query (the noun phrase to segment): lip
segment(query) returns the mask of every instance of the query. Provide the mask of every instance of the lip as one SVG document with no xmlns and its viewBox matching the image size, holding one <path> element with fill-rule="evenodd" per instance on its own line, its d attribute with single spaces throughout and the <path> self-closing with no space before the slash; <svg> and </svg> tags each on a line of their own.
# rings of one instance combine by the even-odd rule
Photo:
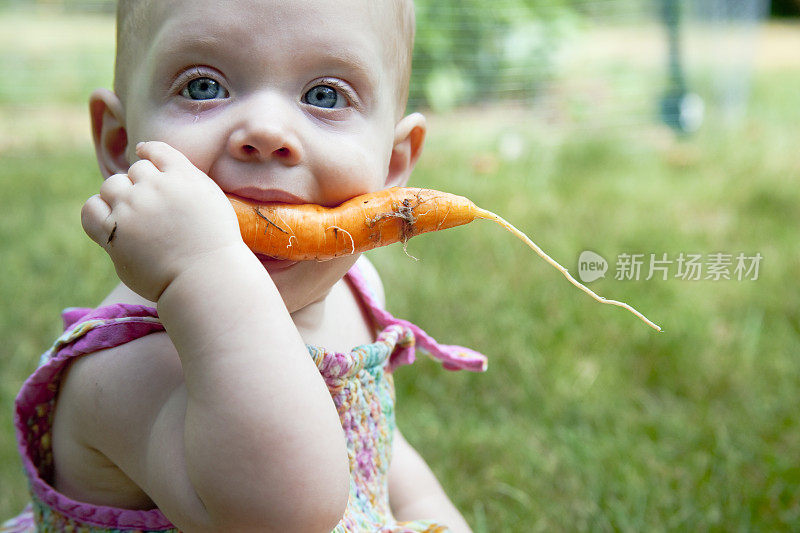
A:
<svg viewBox="0 0 800 533">
<path fill-rule="evenodd" d="M 264 189 L 256 187 L 245 187 L 228 191 L 228 194 L 239 197 L 243 199 L 263 203 L 274 202 L 279 203 L 302 204 L 309 202 L 295 195 L 279 189 Z"/>
</svg>

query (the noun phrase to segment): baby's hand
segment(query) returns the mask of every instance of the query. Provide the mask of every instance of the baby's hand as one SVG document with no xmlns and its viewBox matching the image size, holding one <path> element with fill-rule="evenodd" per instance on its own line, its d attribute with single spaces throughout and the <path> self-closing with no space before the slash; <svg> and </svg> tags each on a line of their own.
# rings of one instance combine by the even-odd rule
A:
<svg viewBox="0 0 800 533">
<path fill-rule="evenodd" d="M 156 302 L 164 290 L 182 271 L 191 267 L 203 258 L 233 247 L 243 246 L 236 216 L 231 205 L 222 191 L 208 176 L 193 165 L 182 153 L 165 143 L 153 141 L 137 145 L 137 154 L 141 159 L 130 166 L 127 174 L 115 174 L 104 181 L 98 194 L 88 199 L 82 210 L 82 222 L 85 232 L 109 253 L 121 281 L 146 299 Z"/>
</svg>

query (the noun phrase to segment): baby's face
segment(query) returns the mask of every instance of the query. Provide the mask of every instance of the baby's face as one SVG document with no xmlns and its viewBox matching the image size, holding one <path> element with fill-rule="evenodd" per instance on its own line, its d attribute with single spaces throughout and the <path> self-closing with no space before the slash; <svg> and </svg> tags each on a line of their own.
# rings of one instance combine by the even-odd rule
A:
<svg viewBox="0 0 800 533">
<path fill-rule="evenodd" d="M 129 161 L 135 160 L 133 149 L 138 141 L 161 140 L 180 150 L 226 192 L 261 201 L 304 202 L 332 206 L 354 196 L 384 188 L 394 140 L 397 99 L 395 66 L 387 63 L 394 55 L 384 49 L 396 40 L 385 38 L 394 22 L 374 6 L 375 0 L 285 0 L 173 0 L 152 2 L 142 53 L 127 66 L 124 99 Z M 355 258 L 344 258 L 322 263 L 311 261 L 292 265 L 263 260 L 291 311 L 302 307 L 323 292 L 350 267 Z"/>
</svg>

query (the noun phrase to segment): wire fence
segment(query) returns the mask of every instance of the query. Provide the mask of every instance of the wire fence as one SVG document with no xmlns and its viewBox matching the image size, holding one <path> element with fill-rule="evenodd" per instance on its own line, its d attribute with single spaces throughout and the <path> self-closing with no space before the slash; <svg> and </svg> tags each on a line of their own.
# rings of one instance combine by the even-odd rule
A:
<svg viewBox="0 0 800 533">
<path fill-rule="evenodd" d="M 760 28 L 769 10 L 769 0 L 600 0 L 569 2 L 543 2 L 436 2 L 436 6 L 421 6 L 410 106 L 443 111 L 463 106 L 503 105 L 518 108 L 528 121 L 531 113 L 560 124 L 596 128 L 624 128 L 661 122 L 684 134 L 698 129 L 711 111 L 732 120 L 746 112 L 754 53 Z"/>
<path fill-rule="evenodd" d="M 753 58 L 761 23 L 770 11 L 768 0 L 416 0 L 418 19 L 409 107 L 440 113 L 467 107 L 505 107 L 517 110 L 521 120 L 543 120 L 549 124 L 588 128 L 626 128 L 662 122 L 683 133 L 697 129 L 714 109 L 729 120 L 744 115 L 748 98 Z M 18 48 L 14 35 L 0 36 L 0 67 L 16 79 L 0 87 L 0 102 L 29 103 L 83 100 L 94 85 L 109 86 L 114 43 L 102 41 L 102 47 L 58 47 L 58 33 L 83 32 L 81 28 L 58 27 L 42 38 L 55 48 Z M 56 13 L 112 15 L 115 0 L 0 0 L 0 13 L 21 12 L 44 20 Z M 5 28 L 22 36 L 26 28 Z"/>
</svg>

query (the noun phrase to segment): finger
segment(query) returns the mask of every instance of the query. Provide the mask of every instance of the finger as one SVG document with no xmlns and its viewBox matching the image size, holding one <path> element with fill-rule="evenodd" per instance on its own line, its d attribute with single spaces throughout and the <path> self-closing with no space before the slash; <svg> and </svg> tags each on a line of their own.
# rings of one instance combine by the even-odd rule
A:
<svg viewBox="0 0 800 533">
<path fill-rule="evenodd" d="M 150 161 L 146 159 L 141 159 L 133 163 L 128 170 L 127 175 L 130 181 L 134 184 L 145 179 L 156 177 L 162 172 Z"/>
<path fill-rule="evenodd" d="M 148 141 L 137 144 L 136 153 L 138 157 L 149 160 L 162 172 L 183 168 L 187 165 L 194 166 L 183 153 L 166 143 L 158 141 Z"/>
<path fill-rule="evenodd" d="M 121 200 L 128 197 L 133 184 L 127 174 L 114 174 L 102 182 L 100 189 L 100 196 L 109 206 L 113 207 L 118 204 Z"/>
<path fill-rule="evenodd" d="M 113 220 L 111 206 L 97 194 L 88 199 L 84 204 L 81 210 L 81 220 L 82 226 L 87 235 L 95 242 L 101 246 L 105 247 L 113 240 L 116 224 Z"/>
</svg>

